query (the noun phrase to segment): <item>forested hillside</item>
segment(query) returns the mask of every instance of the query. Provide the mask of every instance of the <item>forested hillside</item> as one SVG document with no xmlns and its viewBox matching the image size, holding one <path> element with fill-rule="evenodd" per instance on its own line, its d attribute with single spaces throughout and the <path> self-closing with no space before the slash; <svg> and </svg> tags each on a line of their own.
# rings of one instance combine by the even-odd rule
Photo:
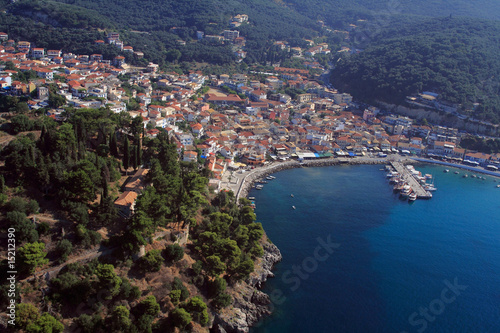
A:
<svg viewBox="0 0 500 333">
<path fill-rule="evenodd" d="M 393 27 L 371 43 L 371 46 L 359 54 L 340 61 L 333 73 L 333 82 L 337 87 L 350 92 L 356 97 L 369 101 L 380 100 L 392 103 L 401 103 L 407 95 L 425 91 L 434 91 L 440 94 L 441 99 L 454 103 L 462 103 L 464 112 L 479 119 L 487 119 L 497 122 L 500 118 L 500 43 L 498 39 L 500 32 L 500 23 L 468 19 L 445 18 L 443 19 L 432 19 L 418 24 Z M 475 107 L 473 103 L 481 103 Z"/>
<path fill-rule="evenodd" d="M 230 17 L 242 13 L 249 15 L 249 23 L 236 28 L 246 40 L 247 63 L 267 61 L 272 40 L 287 40 L 291 46 L 301 46 L 304 38 L 312 38 L 323 32 L 318 20 L 322 20 L 333 29 L 344 28 L 359 19 L 366 19 L 378 28 L 386 28 L 395 16 L 406 15 L 441 16 L 456 15 L 500 19 L 500 2 L 493 0 L 481 0 L 479 4 L 461 0 L 427 0 L 416 2 L 405 0 L 388 1 L 384 0 L 339 0 L 335 1 L 317 0 L 246 0 L 146 0 L 142 1 L 128 0 L 121 1 L 73 0 L 22 0 L 14 2 L 0 0 L 0 9 L 5 10 L 0 16 L 0 29 L 15 39 L 35 40 L 40 47 L 59 48 L 72 52 L 80 52 L 81 48 L 114 56 L 114 50 L 92 48 L 93 38 L 97 36 L 103 39 L 108 31 L 119 31 L 123 42 L 145 53 L 146 60 L 162 64 L 178 61 L 201 61 L 218 64 L 226 64 L 235 60 L 231 48 L 226 45 L 214 45 L 204 42 L 196 42 L 196 31 L 203 31 L 206 35 L 219 34 L 228 27 Z M 186 40 L 187 46 L 178 45 L 178 39 Z"/>
</svg>

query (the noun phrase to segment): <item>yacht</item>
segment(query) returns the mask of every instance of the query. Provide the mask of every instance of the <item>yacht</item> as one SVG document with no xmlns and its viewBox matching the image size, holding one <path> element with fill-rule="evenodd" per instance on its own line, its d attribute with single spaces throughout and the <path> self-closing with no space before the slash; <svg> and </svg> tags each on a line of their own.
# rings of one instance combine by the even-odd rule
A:
<svg viewBox="0 0 500 333">
<path fill-rule="evenodd" d="M 400 193 L 403 198 L 407 198 L 411 193 L 412 191 L 412 187 L 411 189 L 410 185 L 404 185 L 403 188 Z"/>
<path fill-rule="evenodd" d="M 432 185 L 434 184 L 426 184 L 424 187 L 425 190 L 428 191 L 433 192 L 431 191 L 435 191 L 438 189 Z"/>
<path fill-rule="evenodd" d="M 411 192 L 408 197 L 408 200 L 411 201 L 415 201 L 417 198 L 417 194 L 415 192 Z"/>
</svg>

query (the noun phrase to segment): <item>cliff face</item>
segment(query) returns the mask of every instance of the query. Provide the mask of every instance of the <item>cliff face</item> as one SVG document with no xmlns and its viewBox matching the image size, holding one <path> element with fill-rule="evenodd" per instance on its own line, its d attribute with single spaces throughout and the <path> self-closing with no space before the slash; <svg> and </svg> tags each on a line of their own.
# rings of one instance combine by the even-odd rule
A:
<svg viewBox="0 0 500 333">
<path fill-rule="evenodd" d="M 276 246 L 267 241 L 263 244 L 264 254 L 262 258 L 255 264 L 255 270 L 251 275 L 248 280 L 237 284 L 232 295 L 234 300 L 233 305 L 218 314 L 214 314 L 215 318 L 212 328 L 212 332 L 244 333 L 249 331 L 250 327 L 254 325 L 262 318 L 271 314 L 270 304 L 271 302 L 268 295 L 258 290 L 269 277 L 275 277 L 271 271 L 274 265 L 282 259 L 282 255 Z"/>
</svg>

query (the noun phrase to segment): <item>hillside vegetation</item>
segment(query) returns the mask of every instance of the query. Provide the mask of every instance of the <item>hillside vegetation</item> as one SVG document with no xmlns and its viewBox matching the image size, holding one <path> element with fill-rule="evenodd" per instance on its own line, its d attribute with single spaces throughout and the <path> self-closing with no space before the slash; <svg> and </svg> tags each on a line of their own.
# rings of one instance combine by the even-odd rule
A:
<svg viewBox="0 0 500 333">
<path fill-rule="evenodd" d="M 500 43 L 498 39 L 500 32 L 500 23 L 467 19 L 444 18 L 446 19 L 433 19 L 417 24 L 396 27 L 386 32 L 377 39 L 363 52 L 340 61 L 333 72 L 332 80 L 337 87 L 353 93 L 355 97 L 368 101 L 381 100 L 391 103 L 402 103 L 406 96 L 424 91 L 433 91 L 440 94 L 441 99 L 454 103 L 462 103 L 462 111 L 479 119 L 488 119 L 498 123 L 500 116 Z"/>
</svg>

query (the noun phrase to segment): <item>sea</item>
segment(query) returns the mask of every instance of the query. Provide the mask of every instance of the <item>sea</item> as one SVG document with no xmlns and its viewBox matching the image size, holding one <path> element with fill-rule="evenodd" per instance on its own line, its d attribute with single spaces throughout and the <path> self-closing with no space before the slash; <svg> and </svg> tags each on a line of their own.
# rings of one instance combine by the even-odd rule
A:
<svg viewBox="0 0 500 333">
<path fill-rule="evenodd" d="M 270 295 L 273 314 L 257 324 L 250 332 L 395 332 L 400 333 L 421 332 L 469 332 L 500 333 L 500 188 L 496 187 L 500 180 L 484 174 L 484 179 L 470 177 L 470 171 L 451 168 L 449 174 L 444 172 L 445 167 L 429 164 L 415 164 L 416 170 L 432 175 L 436 189 L 431 200 L 403 201 L 393 191 L 382 165 L 353 165 L 292 169 L 275 173 L 276 179 L 268 182 L 262 190 L 251 189 L 249 196 L 255 197 L 257 220 L 262 223 L 269 238 L 282 252 L 283 260 L 274 267 L 275 277 L 267 281 L 262 290 Z"/>
</svg>

